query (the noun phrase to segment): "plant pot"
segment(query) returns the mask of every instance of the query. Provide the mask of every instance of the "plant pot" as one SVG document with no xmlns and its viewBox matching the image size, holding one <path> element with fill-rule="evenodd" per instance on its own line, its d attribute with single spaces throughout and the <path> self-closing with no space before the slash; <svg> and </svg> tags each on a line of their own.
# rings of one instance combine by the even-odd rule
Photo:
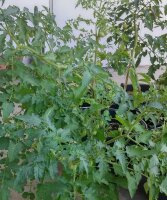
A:
<svg viewBox="0 0 167 200">
<path fill-rule="evenodd" d="M 139 89 L 141 92 L 145 92 L 149 90 L 150 86 L 147 84 L 139 84 Z M 127 93 L 128 92 L 132 92 L 133 91 L 133 87 L 132 84 L 128 84 L 126 88 Z M 122 82 L 121 86 L 124 88 L 125 86 Z"/>
<path fill-rule="evenodd" d="M 167 200 L 167 196 L 164 194 L 162 194 L 160 193 L 158 200 Z"/>
<path fill-rule="evenodd" d="M 85 102 L 79 107 L 83 110 L 85 110 L 90 108 L 90 104 Z"/>
</svg>

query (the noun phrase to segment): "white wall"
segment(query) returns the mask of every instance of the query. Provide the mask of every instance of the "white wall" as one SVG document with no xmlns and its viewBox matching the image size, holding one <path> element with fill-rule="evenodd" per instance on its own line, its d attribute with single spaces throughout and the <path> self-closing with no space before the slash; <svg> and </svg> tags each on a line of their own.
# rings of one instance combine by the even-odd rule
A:
<svg viewBox="0 0 167 200">
<path fill-rule="evenodd" d="M 64 26 L 66 21 L 69 19 L 77 18 L 80 15 L 86 18 L 92 18 L 92 12 L 91 10 L 87 11 L 83 9 L 80 7 L 75 8 L 75 7 L 77 0 L 53 0 L 54 4 L 54 13 L 56 16 L 56 20 L 59 26 Z"/>
<path fill-rule="evenodd" d="M 10 5 L 12 6 L 13 5 L 17 6 L 22 9 L 22 8 L 26 7 L 30 9 L 32 11 L 34 7 L 34 6 L 38 6 L 40 10 L 41 8 L 42 10 L 42 5 L 45 6 L 47 6 L 48 8 L 49 4 L 49 0 L 6 0 L 4 6 L 5 7 L 9 6 Z"/>
</svg>

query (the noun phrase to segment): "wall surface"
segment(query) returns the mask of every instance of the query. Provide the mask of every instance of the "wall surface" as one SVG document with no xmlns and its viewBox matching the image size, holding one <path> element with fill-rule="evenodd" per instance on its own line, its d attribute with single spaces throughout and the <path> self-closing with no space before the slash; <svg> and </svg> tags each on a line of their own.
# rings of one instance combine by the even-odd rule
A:
<svg viewBox="0 0 167 200">
<path fill-rule="evenodd" d="M 53 0 L 54 4 L 54 13 L 56 16 L 56 20 L 59 26 L 64 26 L 66 21 L 73 18 L 77 18 L 80 15 L 86 18 L 91 18 L 93 17 L 92 13 L 94 13 L 90 10 L 88 11 L 83 9 L 80 7 L 75 7 L 77 0 Z"/>
<path fill-rule="evenodd" d="M 47 6 L 48 8 L 49 4 L 49 0 L 6 0 L 4 6 L 5 7 L 9 6 L 10 5 L 14 5 L 20 7 L 21 9 L 25 7 L 30 8 L 28 9 L 33 10 L 34 6 L 38 6 L 41 10 L 42 9 L 42 5 L 45 6 Z"/>
</svg>

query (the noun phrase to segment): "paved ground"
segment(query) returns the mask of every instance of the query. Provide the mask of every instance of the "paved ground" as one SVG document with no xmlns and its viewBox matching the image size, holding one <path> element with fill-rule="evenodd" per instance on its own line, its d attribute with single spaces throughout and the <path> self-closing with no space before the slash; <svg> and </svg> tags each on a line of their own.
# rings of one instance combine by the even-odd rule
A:
<svg viewBox="0 0 167 200">
<path fill-rule="evenodd" d="M 11 193 L 11 199 L 9 200 L 23 200 L 23 198 L 21 198 L 21 196 L 17 193 L 13 191 Z"/>
</svg>

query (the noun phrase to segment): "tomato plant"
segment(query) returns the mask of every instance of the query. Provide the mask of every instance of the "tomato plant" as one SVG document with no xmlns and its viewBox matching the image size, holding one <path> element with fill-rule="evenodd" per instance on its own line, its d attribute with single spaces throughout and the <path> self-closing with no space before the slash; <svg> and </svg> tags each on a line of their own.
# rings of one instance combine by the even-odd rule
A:
<svg viewBox="0 0 167 200">
<path fill-rule="evenodd" d="M 79 18 L 75 20 L 71 20 L 62 28 L 58 27 L 53 16 L 46 7 L 42 12 L 36 6 L 33 13 L 26 8 L 22 11 L 13 5 L 5 9 L 0 8 L 0 54 L 0 63 L 3 67 L 0 71 L 0 106 L 1 110 L 0 131 L 0 199 L 5 200 L 10 199 L 10 189 L 17 191 L 26 199 L 55 199 L 60 200 L 69 199 L 94 200 L 105 199 L 119 200 L 119 187 L 129 188 L 130 196 L 134 196 L 142 176 L 146 178 L 145 188 L 150 200 L 157 199 L 160 192 L 167 194 L 166 161 L 167 146 L 166 141 L 167 127 L 166 123 L 167 117 L 166 110 L 167 86 L 159 88 L 156 83 L 152 83 L 149 75 L 143 74 L 143 81 L 150 84 L 150 89 L 143 94 L 138 88 L 138 80 L 135 69 L 138 58 L 144 47 L 139 48 L 141 44 L 137 36 L 137 43 L 134 35 L 126 36 L 128 41 L 121 40 L 122 26 L 130 27 L 130 21 L 117 27 L 117 24 L 110 23 L 115 13 L 111 13 L 110 7 L 113 3 L 102 1 L 78 1 L 86 9 L 93 8 L 96 21 Z M 102 61 L 106 59 L 115 62 L 114 58 L 122 63 L 122 58 L 127 61 L 128 73 L 132 81 L 133 91 L 131 95 L 112 80 L 111 75 L 102 68 Z M 113 54 L 105 52 L 109 44 L 102 44 L 101 40 L 105 35 L 118 45 L 117 51 Z M 134 8 L 130 11 L 143 8 L 143 1 L 127 2 L 122 1 L 122 6 L 127 8 L 128 2 Z M 96 25 L 95 31 L 86 31 L 79 26 L 83 23 Z M 119 126 L 115 131 L 111 125 L 112 120 L 116 120 Z M 118 105 L 113 116 L 110 112 L 112 104 Z M 114 9 L 117 13 L 121 12 L 119 3 Z M 115 65 L 115 69 L 125 71 L 124 67 Z M 29 63 L 23 63 L 24 58 L 31 58 Z M 79 35 L 75 35 L 73 30 L 79 30 Z M 30 185 L 29 190 L 25 190 L 26 185 Z M 148 121 L 152 126 L 145 126 Z M 120 52 L 120 44 L 124 46 Z M 32 189 L 31 185 L 35 186 L 35 190 Z M 138 14 L 142 15 L 142 9 Z M 138 27 L 136 24 L 133 28 Z"/>
</svg>

